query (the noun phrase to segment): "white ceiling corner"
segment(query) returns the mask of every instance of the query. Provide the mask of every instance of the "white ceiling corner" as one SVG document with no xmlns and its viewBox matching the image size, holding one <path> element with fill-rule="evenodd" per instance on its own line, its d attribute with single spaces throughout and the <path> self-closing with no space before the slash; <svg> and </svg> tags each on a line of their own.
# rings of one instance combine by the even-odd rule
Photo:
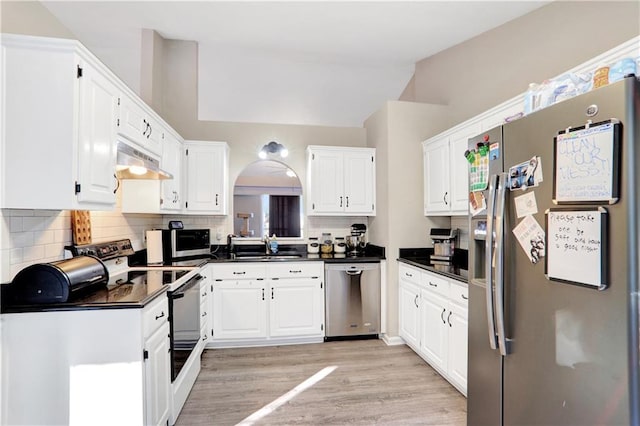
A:
<svg viewBox="0 0 640 426">
<path fill-rule="evenodd" d="M 91 50 L 137 92 L 140 87 L 140 29 L 155 29 L 165 38 L 197 41 L 199 45 L 199 91 L 198 96 L 199 118 L 203 120 L 361 127 L 365 119 L 389 100 L 398 99 L 412 75 L 416 62 L 547 4 L 550 1 L 328 1 L 324 2 L 214 1 L 52 1 L 44 0 L 43 4 Z"/>
</svg>

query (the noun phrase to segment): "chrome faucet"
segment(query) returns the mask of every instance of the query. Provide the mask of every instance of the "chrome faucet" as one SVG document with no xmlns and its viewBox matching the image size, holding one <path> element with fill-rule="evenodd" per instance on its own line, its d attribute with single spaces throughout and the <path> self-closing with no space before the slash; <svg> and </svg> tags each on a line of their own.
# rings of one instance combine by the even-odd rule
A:
<svg viewBox="0 0 640 426">
<path fill-rule="evenodd" d="M 263 239 L 263 240 L 265 244 L 265 254 L 269 255 L 272 254 L 273 254 L 271 248 L 270 241 L 270 237 L 269 239 L 268 235 L 265 235 Z"/>
</svg>

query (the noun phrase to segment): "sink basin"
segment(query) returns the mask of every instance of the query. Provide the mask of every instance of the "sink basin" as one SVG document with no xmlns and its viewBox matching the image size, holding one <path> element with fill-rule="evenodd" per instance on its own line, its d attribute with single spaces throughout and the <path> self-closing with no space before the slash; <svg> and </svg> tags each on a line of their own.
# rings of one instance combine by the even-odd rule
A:
<svg viewBox="0 0 640 426">
<path fill-rule="evenodd" d="M 236 260 L 262 260 L 266 261 L 273 260 L 282 260 L 299 259 L 303 256 L 299 254 L 290 254 L 286 255 L 250 255 L 246 256 L 240 255 L 236 255 Z"/>
</svg>

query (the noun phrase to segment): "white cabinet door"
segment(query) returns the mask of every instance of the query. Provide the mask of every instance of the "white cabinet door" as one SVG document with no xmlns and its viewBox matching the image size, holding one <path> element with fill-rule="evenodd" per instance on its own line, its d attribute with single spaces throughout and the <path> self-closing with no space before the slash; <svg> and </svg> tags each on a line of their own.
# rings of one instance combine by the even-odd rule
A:
<svg viewBox="0 0 640 426">
<path fill-rule="evenodd" d="M 116 128 L 117 106 L 119 91 L 113 82 L 99 71 L 85 63 L 82 67 L 82 76 L 79 80 L 80 99 L 79 116 L 78 179 L 76 190 L 79 203 L 89 202 L 113 205 L 116 201 L 116 193 L 117 181 L 114 175 L 116 159 Z"/>
<path fill-rule="evenodd" d="M 425 214 L 438 213 L 449 213 L 451 200 L 450 194 L 449 145 L 449 140 L 447 138 L 429 143 L 424 146 L 424 170 L 425 210 Z"/>
<path fill-rule="evenodd" d="M 451 193 L 450 197 L 451 209 L 452 214 L 468 214 L 469 202 L 469 197 L 468 168 L 469 164 L 464 155 L 465 152 L 468 148 L 468 139 L 478 135 L 481 131 L 479 123 L 475 123 L 450 136 L 450 160 L 449 164 L 450 174 L 450 189 Z"/>
<path fill-rule="evenodd" d="M 181 141 L 168 132 L 165 132 L 165 137 L 163 145 L 163 152 L 161 162 L 162 169 L 173 175 L 173 179 L 169 179 L 161 181 L 161 190 L 160 209 L 163 211 L 179 211 L 182 209 L 181 190 L 181 185 L 182 181 L 181 176 L 182 171 L 183 145 Z"/>
<path fill-rule="evenodd" d="M 227 194 L 228 170 L 227 165 L 228 145 L 223 142 L 185 142 L 186 166 L 186 180 L 185 184 L 186 190 L 185 213 L 204 214 L 216 214 L 223 215 L 227 214 Z"/>
<path fill-rule="evenodd" d="M 370 215 L 375 214 L 375 155 L 367 150 L 365 151 L 353 152 L 349 151 L 344 153 L 344 211 L 351 214 L 357 214 Z"/>
<path fill-rule="evenodd" d="M 310 155 L 308 166 L 310 175 L 310 185 L 308 197 L 310 203 L 309 210 L 310 213 L 329 213 L 342 212 L 345 206 L 343 164 L 344 159 L 342 151 L 332 150 L 314 150 Z"/>
<path fill-rule="evenodd" d="M 169 417 L 170 395 L 171 380 L 170 377 L 170 356 L 169 351 L 170 347 L 169 336 L 170 331 L 168 321 L 153 334 L 145 342 L 145 425 L 166 425 Z"/>
<path fill-rule="evenodd" d="M 242 281 L 224 280 L 215 282 L 212 296 L 213 302 L 213 339 L 232 339 L 263 338 L 267 336 L 267 298 L 266 280 L 252 280 Z"/>
<path fill-rule="evenodd" d="M 285 280 L 272 280 L 269 296 L 270 337 L 323 335 L 324 303 L 321 279 L 287 279 Z"/>
<path fill-rule="evenodd" d="M 417 285 L 411 283 L 401 278 L 399 282 L 399 335 L 404 339 L 407 344 L 417 350 L 420 345 L 420 291 Z"/>
<path fill-rule="evenodd" d="M 162 147 L 161 145 L 162 133 L 159 123 L 150 117 L 150 115 L 140 103 L 127 95 L 123 95 L 120 100 L 118 128 L 118 133 L 124 136 L 141 147 L 154 154 L 160 155 Z"/>
<path fill-rule="evenodd" d="M 332 215 L 337 216 L 358 215 L 375 216 L 375 194 L 376 190 L 375 173 L 375 149 L 368 148 L 310 146 L 307 149 L 307 182 L 308 188 L 307 195 L 309 215 Z"/>
<path fill-rule="evenodd" d="M 468 328 L 467 309 L 451 303 L 449 312 L 447 315 L 447 326 L 449 327 L 448 362 L 448 370 L 449 380 L 456 383 L 459 389 L 467 390 L 467 363 L 468 343 L 467 339 L 468 333 Z"/>
<path fill-rule="evenodd" d="M 420 351 L 429 362 L 435 367 L 439 367 L 445 373 L 447 369 L 448 331 L 446 324 L 446 317 L 448 309 L 448 301 L 443 297 L 433 292 L 425 290 L 421 290 L 420 298 L 422 303 L 421 312 L 421 326 Z"/>
</svg>

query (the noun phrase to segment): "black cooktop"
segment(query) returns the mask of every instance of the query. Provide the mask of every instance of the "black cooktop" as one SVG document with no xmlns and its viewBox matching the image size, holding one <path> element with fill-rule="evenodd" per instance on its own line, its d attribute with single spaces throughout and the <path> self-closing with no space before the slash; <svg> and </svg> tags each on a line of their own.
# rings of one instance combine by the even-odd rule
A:
<svg viewBox="0 0 640 426">
<path fill-rule="evenodd" d="M 77 298 L 70 299 L 68 303 L 85 304 L 122 303 L 132 302 L 138 303 L 160 290 L 166 285 L 174 282 L 191 271 L 180 270 L 172 271 L 150 270 L 152 271 L 129 271 L 110 277 L 109 283 L 103 287 L 95 289 Z"/>
</svg>

